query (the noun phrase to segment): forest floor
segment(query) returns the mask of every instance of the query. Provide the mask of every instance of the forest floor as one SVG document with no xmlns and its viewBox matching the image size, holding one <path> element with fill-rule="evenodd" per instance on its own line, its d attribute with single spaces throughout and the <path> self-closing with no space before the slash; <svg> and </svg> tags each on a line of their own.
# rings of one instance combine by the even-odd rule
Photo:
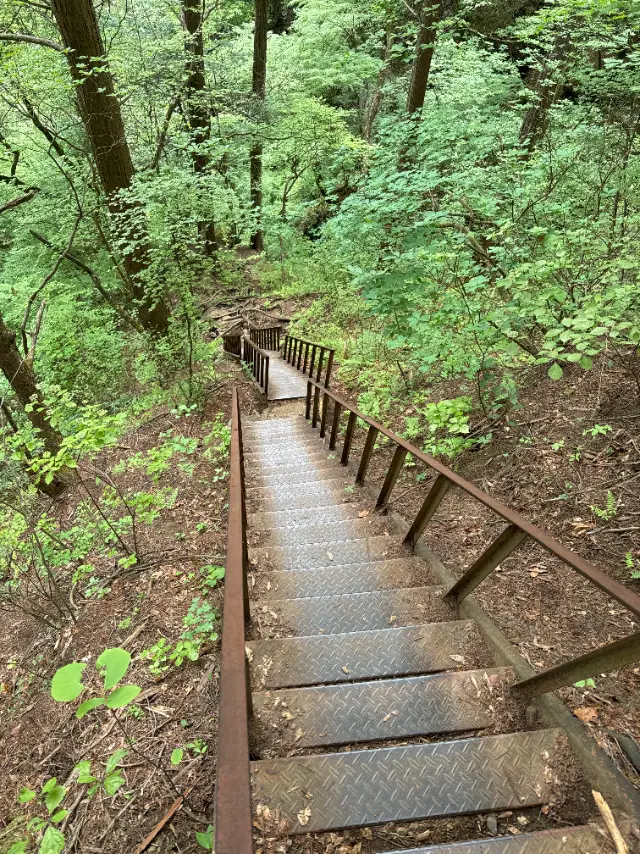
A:
<svg viewBox="0 0 640 854">
<path fill-rule="evenodd" d="M 210 822 L 215 773 L 219 648 L 216 640 L 202 645 L 197 661 L 186 660 L 179 668 L 166 661 L 166 669 L 155 676 L 139 654 L 163 637 L 173 644 L 179 639 L 194 596 L 220 612 L 222 596 L 220 585 L 208 588 L 205 567 L 224 566 L 226 541 L 227 457 L 205 459 L 206 438 L 215 423 L 229 423 L 232 386 L 238 384 L 244 413 L 262 406 L 258 393 L 238 366 L 225 360 L 219 363 L 215 385 L 201 413 L 178 418 L 165 407 L 143 415 L 140 426 L 124 436 L 116 447 L 101 454 L 97 464 L 112 476 L 119 463 L 164 445 L 168 433 L 194 440 L 188 453 L 176 455 L 150 486 L 178 491 L 174 502 L 152 524 L 138 528 L 138 553 L 145 556 L 140 563 L 112 582 L 115 560 L 94 560 L 96 582 L 88 599 L 75 590 L 76 621 L 58 633 L 23 615 L 5 615 L 0 626 L 0 850 L 6 853 L 14 841 L 25 837 L 26 820 L 46 813 L 36 800 L 21 806 L 15 802 L 23 786 L 38 790 L 51 776 L 69 787 L 63 806 L 71 811 L 60 826 L 66 836 L 68 850 L 133 854 L 181 796 L 185 802 L 165 829 L 143 850 L 153 852 L 194 852 L 200 850 L 194 832 L 204 832 Z M 110 647 L 124 647 L 134 656 L 127 680 L 143 688 L 135 703 L 114 715 L 105 709 L 95 710 L 79 721 L 74 716 L 75 707 L 53 701 L 48 683 L 57 668 L 71 661 L 88 662 L 91 670 L 99 653 Z M 109 797 L 102 788 L 90 798 L 71 772 L 80 760 L 91 760 L 93 775 L 103 776 L 107 758 L 120 748 L 128 752 L 120 764 L 125 781 L 115 796 Z M 85 494 L 74 487 L 57 503 L 55 512 L 63 523 L 72 519 Z M 116 475 L 120 488 L 131 491 L 150 488 L 149 476 L 139 467 Z M 175 749 L 183 749 L 182 761 L 173 766 L 169 757 Z"/>
<path fill-rule="evenodd" d="M 532 369 L 520 379 L 519 408 L 490 424 L 476 396 L 471 421 L 471 435 L 493 434 L 490 443 L 466 451 L 452 464 L 454 469 L 637 593 L 640 588 L 640 539 L 640 399 L 636 384 L 625 374 L 603 362 L 589 373 L 570 366 L 561 381 L 550 381 L 544 367 Z M 638 631 L 638 623 L 630 612 L 536 545 L 525 543 L 488 578 L 475 593 L 505 634 L 536 669 L 546 668 Z M 629 666 L 560 692 L 565 702 L 631 782 L 640 788 L 640 774 L 624 748 L 625 735 L 640 745 L 640 666 Z M 504 522 L 460 490 L 451 489 L 424 534 L 423 541 L 457 577 L 503 529 Z M 412 521 L 435 478 L 419 466 L 406 466 L 395 488 L 390 508 Z M 401 434 L 407 417 L 417 414 L 411 398 L 414 386 L 405 398 L 397 394 L 382 422 Z M 436 402 L 469 393 L 467 384 L 450 380 L 422 386 L 425 400 Z M 369 477 L 382 485 L 394 449 L 379 442 L 372 460 Z M 332 389 L 353 403 L 365 388 L 342 377 L 338 352 Z M 264 300 L 287 316 L 296 316 L 313 307 L 313 299 Z M 322 319 L 314 312 L 315 338 L 322 340 Z M 366 433 L 357 430 L 353 449 L 362 449 Z M 381 361 L 379 371 L 389 371 L 392 366 Z M 421 437 L 411 440 L 420 448 Z"/>
</svg>

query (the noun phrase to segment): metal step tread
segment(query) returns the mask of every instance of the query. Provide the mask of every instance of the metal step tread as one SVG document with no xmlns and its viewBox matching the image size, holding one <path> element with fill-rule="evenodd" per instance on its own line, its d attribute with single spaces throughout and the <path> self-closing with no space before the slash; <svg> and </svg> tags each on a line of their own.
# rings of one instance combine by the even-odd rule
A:
<svg viewBox="0 0 640 854">
<path fill-rule="evenodd" d="M 287 528 L 292 528 L 325 522 L 345 521 L 351 519 L 358 519 L 360 509 L 351 502 L 342 501 L 317 507 L 271 511 L 250 512 L 248 516 L 248 526 L 255 530 L 267 530 Z"/>
<path fill-rule="evenodd" d="M 260 573 L 255 576 L 255 586 L 252 591 L 252 596 L 257 599 L 289 599 L 350 594 L 406 587 L 415 587 L 429 584 L 433 581 L 425 564 L 418 558 L 409 557 L 373 562 L 332 567 L 330 572 L 318 572 L 314 570 L 300 570 Z"/>
<path fill-rule="evenodd" d="M 603 842 L 590 828 L 582 826 L 564 828 L 559 830 L 545 831 L 508 837 L 477 840 L 395 851 L 388 854 L 600 854 L 603 850 Z"/>
<path fill-rule="evenodd" d="M 467 671 L 433 675 L 258 693 L 253 694 L 254 710 L 267 736 L 277 727 L 277 745 L 280 749 L 352 744 L 427 735 L 485 729 L 494 725 L 493 700 L 496 690 L 504 691 L 513 680 L 513 671 L 507 668 Z"/>
<path fill-rule="evenodd" d="M 254 802 L 279 810 L 290 834 L 312 832 L 377 824 L 527 807 L 544 804 L 551 795 L 552 763 L 560 742 L 560 730 L 547 730 L 426 744 L 281 759 L 260 760 L 252 763 Z"/>
<path fill-rule="evenodd" d="M 360 492 L 353 486 L 353 478 L 345 471 L 337 471 L 335 477 L 326 478 L 319 482 L 316 478 L 312 482 L 293 484 L 282 484 L 260 487 L 247 488 L 247 500 L 252 501 L 261 501 L 266 509 L 290 510 L 293 506 L 299 509 L 310 507 L 320 507 L 335 503 L 339 503 L 345 499 L 353 500 Z"/>
<path fill-rule="evenodd" d="M 293 447 L 318 448 L 324 448 L 328 450 L 328 435 L 321 439 L 319 435 L 319 429 L 313 429 L 307 425 L 302 425 L 293 431 L 270 434 L 251 434 L 247 436 L 243 430 L 245 442 L 244 454 L 258 453 L 266 449 L 278 451 Z"/>
<path fill-rule="evenodd" d="M 354 563 L 360 563 L 408 556 L 409 552 L 403 545 L 400 537 L 386 535 L 332 543 L 316 543 L 300 545 L 261 547 L 250 549 L 250 559 L 266 570 L 270 564 L 274 570 L 316 569 Z"/>
<path fill-rule="evenodd" d="M 454 619 L 452 607 L 442 601 L 442 587 L 428 587 L 406 588 L 341 595 L 280 600 L 253 600 L 250 605 L 252 614 L 259 615 L 261 611 L 270 616 L 294 635 L 299 636 L 338 634 L 376 630 L 443 621 Z"/>
<path fill-rule="evenodd" d="M 252 473 L 250 469 L 246 471 L 247 477 L 247 486 L 251 488 L 272 487 L 278 485 L 289 485 L 307 483 L 315 483 L 320 480 L 333 480 L 342 479 L 353 483 L 354 479 L 345 469 L 334 463 L 330 463 L 310 469 L 294 467 L 271 470 L 267 473 L 261 468 L 258 473 Z"/>
<path fill-rule="evenodd" d="M 244 467 L 247 478 L 258 477 L 271 478 L 277 476 L 287 477 L 288 475 L 299 471 L 307 474 L 319 471 L 328 471 L 332 470 L 337 472 L 346 471 L 345 467 L 341 467 L 337 459 L 328 460 L 325 454 L 318 458 L 306 457 L 295 460 L 285 461 L 279 463 L 252 465 L 248 464 Z"/>
<path fill-rule="evenodd" d="M 371 517 L 350 519 L 312 524 L 302 524 L 295 526 L 273 528 L 269 530 L 268 542 L 278 547 L 301 546 L 317 544 L 335 544 L 383 535 L 385 531 L 385 520 L 377 515 Z"/>
</svg>

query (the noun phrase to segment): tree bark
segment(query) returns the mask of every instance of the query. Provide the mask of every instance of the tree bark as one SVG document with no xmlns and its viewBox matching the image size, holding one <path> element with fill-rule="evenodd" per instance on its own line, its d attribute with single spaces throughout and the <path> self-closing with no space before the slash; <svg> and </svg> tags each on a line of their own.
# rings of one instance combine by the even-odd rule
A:
<svg viewBox="0 0 640 854">
<path fill-rule="evenodd" d="M 563 84 L 558 75 L 558 65 L 564 49 L 557 43 L 542 63 L 540 68 L 534 69 L 530 74 L 527 84 L 532 92 L 531 103 L 524 115 L 519 134 L 519 142 L 525 147 L 527 156 L 531 154 L 543 138 L 548 128 L 549 116 L 549 111 L 563 90 Z"/>
<path fill-rule="evenodd" d="M 163 333 L 167 330 L 169 311 L 162 297 L 153 297 L 141 282 L 140 276 L 149 266 L 149 248 L 147 231 L 140 223 L 140 205 L 122 199 L 120 194 L 131 187 L 134 170 L 119 102 L 116 95 L 94 9 L 91 0 L 51 0 L 51 7 L 67 51 L 67 58 L 71 74 L 75 82 L 80 112 L 91 147 L 96 167 L 109 209 L 114 217 L 119 236 L 126 247 L 123 252 L 125 269 L 130 278 L 142 325 L 155 333 Z"/>
<path fill-rule="evenodd" d="M 20 402 L 25 407 L 29 404 L 34 404 L 26 414 L 34 428 L 36 428 L 44 444 L 46 450 L 54 457 L 60 449 L 63 437 L 50 423 L 41 394 L 37 386 L 35 376 L 30 363 L 20 352 L 16 340 L 16 333 L 8 327 L 0 314 L 0 369 Z M 69 485 L 71 473 L 67 470 L 62 470 L 49 485 L 41 481 L 36 484 L 39 490 L 53 497 L 57 496 Z"/>
<path fill-rule="evenodd" d="M 417 39 L 416 50 L 407 102 L 407 110 L 410 115 L 423 108 L 434 51 L 437 32 L 436 25 L 440 18 L 441 11 L 440 2 L 434 3 L 434 0 L 425 0 L 420 10 L 420 26 Z"/>
<path fill-rule="evenodd" d="M 386 81 L 389 69 L 389 64 L 394 41 L 393 29 L 390 23 L 388 23 L 386 29 L 385 47 L 383 63 L 378 74 L 375 90 L 367 109 L 363 120 L 362 135 L 366 142 L 370 142 L 374 122 L 379 112 L 382 103 L 383 93 L 383 88 Z"/>
<path fill-rule="evenodd" d="M 252 86 L 252 91 L 262 114 L 266 92 L 267 34 L 267 12 L 268 0 L 255 0 L 255 17 Z M 250 187 L 251 203 L 257 218 L 257 226 L 251 238 L 251 245 L 256 250 L 261 252 L 264 248 L 264 235 L 262 227 L 262 161 L 263 149 L 261 141 L 256 140 L 252 147 L 250 155 Z"/>
<path fill-rule="evenodd" d="M 203 32 L 204 8 L 203 0 L 182 0 L 182 13 L 186 34 L 185 38 L 186 66 L 186 87 L 185 110 L 192 143 L 192 161 L 194 170 L 197 175 L 205 174 L 209 167 L 209 158 L 202 145 L 209 139 L 211 130 L 210 113 L 207 101 Z M 210 222 L 200 222 L 198 228 L 206 254 L 213 255 L 216 249 L 215 225 Z"/>
</svg>

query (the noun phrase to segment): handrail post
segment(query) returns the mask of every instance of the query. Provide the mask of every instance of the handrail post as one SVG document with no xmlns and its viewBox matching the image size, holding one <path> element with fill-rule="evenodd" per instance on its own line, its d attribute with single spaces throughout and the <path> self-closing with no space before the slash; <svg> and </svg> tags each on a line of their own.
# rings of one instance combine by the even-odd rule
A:
<svg viewBox="0 0 640 854">
<path fill-rule="evenodd" d="M 312 426 L 314 429 L 317 425 L 318 419 L 319 397 L 319 390 L 318 386 L 314 386 L 313 416 L 312 419 Z"/>
<path fill-rule="evenodd" d="M 305 417 L 308 421 L 310 419 L 311 411 L 312 383 L 308 382 L 307 385 L 306 403 L 305 412 Z"/>
<path fill-rule="evenodd" d="M 430 490 L 403 541 L 413 548 L 422 535 L 428 523 L 437 510 L 440 504 L 446 495 L 451 484 L 449 480 L 443 475 L 439 474 L 436 478 Z"/>
<path fill-rule="evenodd" d="M 334 408 L 330 438 L 329 446 L 329 450 L 334 450 L 336 446 L 340 418 L 342 407 L 337 401 L 334 401 Z"/>
<path fill-rule="evenodd" d="M 264 390 L 265 396 L 268 402 L 268 397 L 269 375 L 269 357 L 266 357 L 265 362 L 266 362 L 265 371 L 265 379 Z"/>
<path fill-rule="evenodd" d="M 297 370 L 299 371 L 301 367 L 302 354 L 303 346 L 303 342 L 301 338 L 299 341 L 298 355 L 297 362 Z"/>
<path fill-rule="evenodd" d="M 352 442 L 356 424 L 357 417 L 354 412 L 350 411 L 343 447 L 341 458 L 341 463 L 344 467 L 348 464 Z"/>
<path fill-rule="evenodd" d="M 316 379 L 317 383 L 321 381 L 321 375 L 324 357 L 324 353 L 325 349 L 324 346 L 320 346 L 320 351 Z"/>
<path fill-rule="evenodd" d="M 311 360 L 310 361 L 308 375 L 313 379 L 314 366 L 315 362 L 317 346 L 318 345 L 314 344 L 312 346 Z"/>
<path fill-rule="evenodd" d="M 333 365 L 334 357 L 334 350 L 330 348 L 329 355 L 327 365 L 325 373 L 325 388 L 328 388 L 329 386 L 330 377 Z"/>
<path fill-rule="evenodd" d="M 365 480 L 367 471 L 369 466 L 375 443 L 379 430 L 375 427 L 370 425 L 356 478 L 356 484 L 363 484 Z"/>
<path fill-rule="evenodd" d="M 470 593 L 527 538 L 527 534 L 514 525 L 508 525 L 477 559 L 473 564 L 451 588 L 445 593 L 445 598 L 460 602 Z"/>
<path fill-rule="evenodd" d="M 379 494 L 376 504 L 376 508 L 381 508 L 386 507 L 391 493 L 395 485 L 399 475 L 403 467 L 408 451 L 399 445 L 395 452 L 387 473 L 383 486 Z"/>
<path fill-rule="evenodd" d="M 322 403 L 322 410 L 320 432 L 320 439 L 325 437 L 328 412 L 328 405 L 329 399 L 328 395 L 324 392 Z"/>
<path fill-rule="evenodd" d="M 306 341 L 303 365 L 302 371 L 305 375 L 307 371 L 307 366 L 309 351 L 310 343 Z"/>
</svg>

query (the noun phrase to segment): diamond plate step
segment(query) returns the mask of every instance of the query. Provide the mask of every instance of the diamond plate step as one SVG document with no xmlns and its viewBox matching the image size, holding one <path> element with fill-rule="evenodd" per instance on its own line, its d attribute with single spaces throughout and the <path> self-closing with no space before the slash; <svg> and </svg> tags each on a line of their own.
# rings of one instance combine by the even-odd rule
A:
<svg viewBox="0 0 640 854">
<path fill-rule="evenodd" d="M 344 595 L 283 600 L 270 600 L 265 604 L 262 599 L 251 602 L 251 612 L 257 614 L 262 609 L 270 615 L 276 614 L 275 619 L 295 635 L 302 636 L 359 632 L 441 621 L 452 619 L 453 609 L 442 601 L 442 587 L 419 587 Z"/>
<path fill-rule="evenodd" d="M 311 525 L 300 525 L 293 527 L 273 528 L 264 542 L 274 546 L 285 548 L 316 544 L 331 544 L 370 538 L 384 533 L 385 527 L 384 521 L 381 517 L 375 516 L 361 519 L 357 518 L 340 521 L 329 521 Z"/>
<path fill-rule="evenodd" d="M 415 736 L 485 729 L 493 726 L 492 699 L 497 690 L 504 691 L 513 680 L 513 671 L 507 668 L 489 671 L 481 670 L 341 685 L 335 685 L 253 694 L 254 709 L 265 731 L 267 740 L 277 725 L 276 745 L 279 751 L 292 747 L 301 748 L 359 743 L 389 739 L 401 739 Z"/>
<path fill-rule="evenodd" d="M 344 503 L 331 504 L 320 508 L 305 508 L 292 510 L 268 511 L 249 514 L 249 527 L 256 530 L 268 530 L 286 528 L 295 528 L 321 522 L 329 522 L 345 521 L 358 518 L 359 508 L 352 503 Z"/>
<path fill-rule="evenodd" d="M 303 833 L 376 824 L 526 807 L 544 804 L 551 796 L 552 763 L 561 739 L 558 729 L 446 742 L 252 762 L 254 801 L 278 809 L 288 824 L 288 833 Z"/>
<path fill-rule="evenodd" d="M 391 852 L 389 854 L 603 854 L 603 842 L 587 827 L 570 827 L 557 830 L 540 832 L 515 836 L 448 844 Z"/>
<path fill-rule="evenodd" d="M 300 471 L 304 471 L 308 474 L 318 471 L 323 471 L 332 470 L 339 473 L 341 469 L 335 460 L 328 460 L 324 457 L 316 459 L 306 457 L 299 460 L 293 460 L 289 463 L 249 465 L 245 466 L 247 477 L 259 475 L 258 476 L 266 478 L 272 478 L 276 476 L 280 477 L 281 481 L 288 482 L 288 478 L 290 474 Z"/>
<path fill-rule="evenodd" d="M 327 480 L 342 480 L 346 485 L 349 483 L 353 484 L 354 477 L 335 464 L 329 463 L 313 469 L 300 469 L 296 466 L 286 469 L 279 469 L 273 474 L 264 474 L 248 469 L 246 473 L 249 488 L 255 488 L 281 486 L 286 486 L 291 484 L 314 483 Z"/>
<path fill-rule="evenodd" d="M 257 453 L 245 453 L 244 458 L 246 468 L 261 466 L 272 468 L 278 468 L 290 464 L 298 464 L 298 462 L 313 463 L 328 459 L 330 452 L 318 442 L 306 448 L 299 443 L 290 442 L 289 447 L 276 451 L 268 447 Z M 331 461 L 336 461 L 335 452 Z"/>
<path fill-rule="evenodd" d="M 456 621 L 346 634 L 263 640 L 246 643 L 252 658 L 251 669 L 253 682 L 257 690 L 350 682 L 360 680 L 420 674 L 456 669 L 462 666 L 481 666 L 488 662 L 478 660 L 478 650 L 484 649 L 474 621 L 456 620 Z"/>
<path fill-rule="evenodd" d="M 260 501 L 271 507 L 281 509 L 316 507 L 321 507 L 336 503 L 353 501 L 359 494 L 357 488 L 345 493 L 345 487 L 349 486 L 353 487 L 353 481 L 344 469 L 344 473 L 338 471 L 335 478 L 316 482 L 290 485 L 282 484 L 267 487 L 247 488 L 247 500 Z"/>
<path fill-rule="evenodd" d="M 271 565 L 274 570 L 302 570 L 317 569 L 355 563 L 363 563 L 410 555 L 408 551 L 403 545 L 399 537 L 385 536 L 326 544 L 310 544 L 297 546 L 257 548 L 250 550 L 250 557 L 253 563 L 265 569 Z"/>
<path fill-rule="evenodd" d="M 422 586 L 433 582 L 425 564 L 417 558 L 398 558 L 393 560 L 334 567 L 329 572 L 303 571 L 286 571 L 256 574 L 256 583 L 252 593 L 255 598 L 266 599 L 287 599 L 341 595 L 397 588 Z"/>
</svg>

